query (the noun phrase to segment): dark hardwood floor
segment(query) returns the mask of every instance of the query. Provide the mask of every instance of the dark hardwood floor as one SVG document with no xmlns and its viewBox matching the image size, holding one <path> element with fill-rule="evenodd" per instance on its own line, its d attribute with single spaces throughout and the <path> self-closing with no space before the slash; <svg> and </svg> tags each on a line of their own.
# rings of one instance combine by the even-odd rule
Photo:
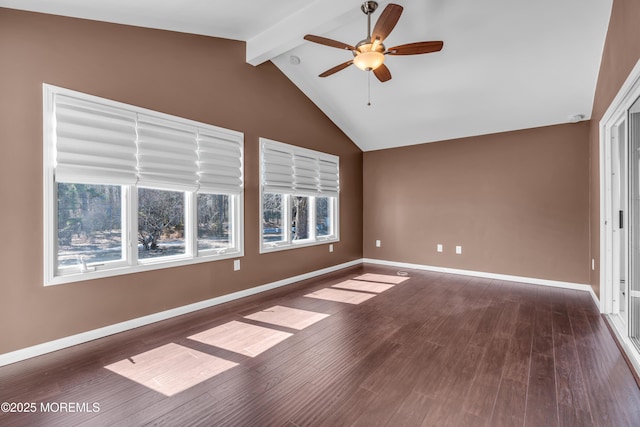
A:
<svg viewBox="0 0 640 427">
<path fill-rule="evenodd" d="M 533 285 L 409 270 L 409 279 L 377 293 L 357 289 L 361 282 L 350 282 L 347 290 L 321 291 L 367 273 L 387 275 L 390 283 L 397 279 L 397 269 L 366 265 L 349 269 L 0 368 L 0 402 L 36 404 L 34 413 L 0 413 L 1 426 L 135 426 L 139 425 L 202 426 L 341 426 L 640 426 L 640 390 L 588 293 Z M 349 292 L 369 293 L 374 296 L 356 305 L 361 296 Z M 352 304 L 319 298 L 348 298 Z M 284 311 L 284 322 L 275 318 Z"/>
</svg>

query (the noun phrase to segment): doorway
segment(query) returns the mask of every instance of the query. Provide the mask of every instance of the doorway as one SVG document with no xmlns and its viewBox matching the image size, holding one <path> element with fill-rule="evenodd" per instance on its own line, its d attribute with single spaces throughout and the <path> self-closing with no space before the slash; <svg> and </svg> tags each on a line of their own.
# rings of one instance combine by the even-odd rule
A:
<svg viewBox="0 0 640 427">
<path fill-rule="evenodd" d="M 601 311 L 606 314 L 631 361 L 640 373 L 640 60 L 600 123 L 601 195 L 601 256 L 602 264 L 600 281 L 601 285 Z"/>
</svg>

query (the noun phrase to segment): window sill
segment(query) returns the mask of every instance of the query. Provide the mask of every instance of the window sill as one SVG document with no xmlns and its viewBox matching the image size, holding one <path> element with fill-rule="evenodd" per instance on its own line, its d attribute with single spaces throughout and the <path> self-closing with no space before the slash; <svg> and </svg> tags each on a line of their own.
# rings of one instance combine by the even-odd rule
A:
<svg viewBox="0 0 640 427">
<path fill-rule="evenodd" d="M 50 286 L 85 281 L 102 278 L 126 275 L 136 273 L 155 270 L 222 260 L 243 257 L 245 252 L 239 250 L 234 252 L 229 251 L 222 254 L 207 254 L 196 257 L 172 257 L 172 259 L 164 260 L 150 258 L 144 260 L 139 264 L 132 266 L 113 266 L 109 268 L 83 272 L 77 271 L 45 279 L 45 286 Z"/>
<path fill-rule="evenodd" d="M 284 242 L 268 244 L 262 244 L 260 248 L 260 253 L 268 253 L 300 248 L 305 247 L 316 246 L 331 243 L 339 242 L 339 238 L 336 236 L 328 237 L 327 235 L 312 241 L 307 240 L 297 241 L 293 241 L 292 243 Z"/>
</svg>

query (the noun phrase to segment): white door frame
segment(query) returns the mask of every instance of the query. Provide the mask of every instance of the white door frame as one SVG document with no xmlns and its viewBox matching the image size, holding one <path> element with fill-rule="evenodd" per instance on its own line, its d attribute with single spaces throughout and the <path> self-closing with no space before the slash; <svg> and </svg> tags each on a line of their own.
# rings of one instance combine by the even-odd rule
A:
<svg viewBox="0 0 640 427">
<path fill-rule="evenodd" d="M 609 181 L 606 187 L 610 193 L 609 215 L 607 219 L 607 224 L 610 228 L 611 248 L 611 273 L 609 277 L 611 281 L 611 294 L 612 303 L 609 313 L 614 315 L 613 319 L 622 333 L 626 335 L 628 333 L 626 316 L 629 310 L 624 308 L 623 316 L 614 316 L 620 312 L 620 294 L 621 274 L 624 274 L 625 286 L 628 286 L 628 261 L 624 262 L 625 267 L 624 272 L 619 268 L 622 257 L 628 257 L 628 224 L 624 224 L 621 230 L 619 226 L 619 209 L 624 212 L 623 222 L 628 222 L 629 217 L 628 210 L 627 195 L 629 190 L 627 185 L 628 177 L 627 165 L 628 137 L 627 110 L 621 110 L 618 115 L 613 116 L 613 125 L 608 127 L 609 137 L 605 144 L 605 150 L 609 150 L 611 157 L 607 164 L 612 169 L 605 175 L 605 181 Z M 624 243 L 625 251 L 619 250 Z M 628 302 L 628 291 L 627 296 L 626 302 Z M 621 189 L 625 190 L 623 194 Z"/>
<path fill-rule="evenodd" d="M 633 104 L 640 96 L 640 60 L 639 60 L 605 113 L 599 123 L 600 209 L 600 309 L 603 314 L 611 315 L 615 313 L 614 300 L 615 293 L 619 291 L 619 284 L 614 283 L 614 273 L 615 269 L 613 252 L 614 238 L 614 228 L 617 221 L 617 212 L 613 212 L 612 206 L 613 196 L 613 186 L 611 174 L 613 169 L 613 161 L 611 152 L 612 131 L 616 129 L 623 117 Z M 636 369 L 640 371 L 640 356 L 624 331 L 619 331 L 614 327 L 616 333 Z M 626 226 L 630 222 L 625 218 Z"/>
</svg>

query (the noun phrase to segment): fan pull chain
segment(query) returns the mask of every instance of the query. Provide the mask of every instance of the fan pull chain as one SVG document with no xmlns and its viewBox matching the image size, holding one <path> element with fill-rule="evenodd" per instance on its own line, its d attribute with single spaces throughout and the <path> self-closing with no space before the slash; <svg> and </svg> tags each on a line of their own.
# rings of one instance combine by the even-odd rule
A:
<svg viewBox="0 0 640 427">
<path fill-rule="evenodd" d="M 371 106 L 371 91 L 370 84 L 371 78 L 370 80 L 371 71 L 369 71 L 368 73 L 367 71 L 368 81 L 368 101 L 367 106 Z"/>
</svg>

